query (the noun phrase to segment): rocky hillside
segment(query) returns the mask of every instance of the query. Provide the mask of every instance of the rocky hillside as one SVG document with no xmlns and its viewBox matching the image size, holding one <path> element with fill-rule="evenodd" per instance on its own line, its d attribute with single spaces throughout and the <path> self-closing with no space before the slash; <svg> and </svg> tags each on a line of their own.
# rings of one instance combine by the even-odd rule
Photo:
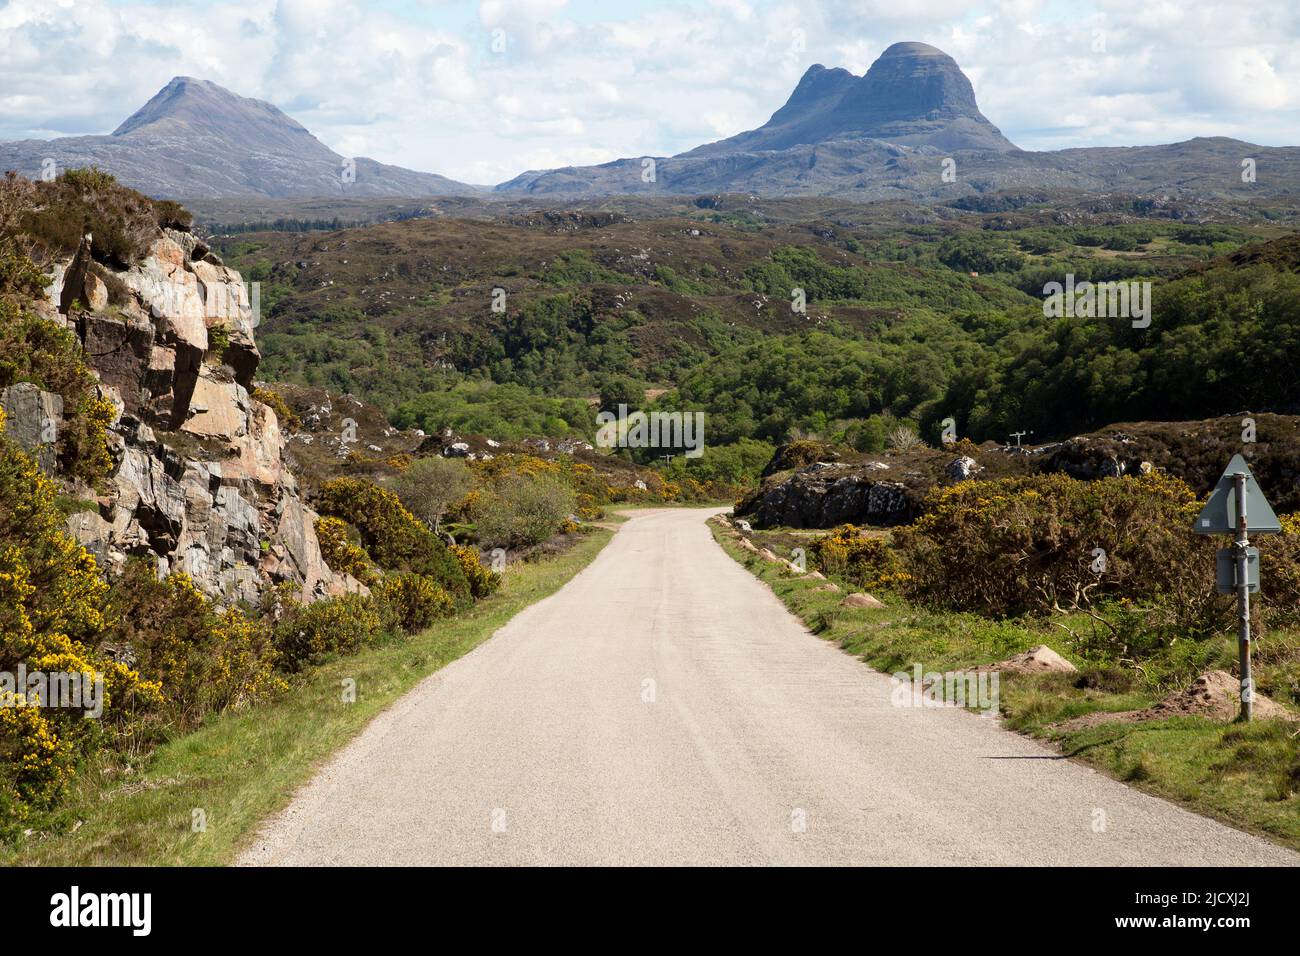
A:
<svg viewBox="0 0 1300 956">
<path fill-rule="evenodd" d="M 95 234 L 86 235 L 74 255 L 54 255 L 47 265 L 49 284 L 43 297 L 25 304 L 43 321 L 74 332 L 98 381 L 96 389 L 106 411 L 111 462 L 97 488 L 63 473 L 69 497 L 79 502 L 68 519 L 68 530 L 105 568 L 121 570 L 130 556 L 154 561 L 160 573 L 185 570 L 206 594 L 224 603 L 255 601 L 266 584 L 290 582 L 305 601 L 360 589 L 358 582 L 332 572 L 323 560 L 314 529 L 315 513 L 305 504 L 286 458 L 286 439 L 275 411 L 255 397 L 253 381 L 260 357 L 254 337 L 256 316 L 244 281 L 191 233 L 156 226 L 137 261 L 121 269 L 105 263 Z M 70 424 L 61 396 L 23 381 L 0 390 L 8 436 L 31 451 L 53 473 Z"/>
</svg>

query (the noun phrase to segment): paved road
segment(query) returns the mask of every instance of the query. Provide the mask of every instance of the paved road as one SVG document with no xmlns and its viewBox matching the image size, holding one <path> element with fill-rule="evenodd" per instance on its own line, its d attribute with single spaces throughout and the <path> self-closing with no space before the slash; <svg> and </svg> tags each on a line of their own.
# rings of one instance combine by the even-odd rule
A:
<svg viewBox="0 0 1300 956">
<path fill-rule="evenodd" d="M 768 589 L 723 553 L 704 526 L 708 511 L 663 509 L 634 516 L 589 567 L 554 596 L 526 610 L 473 653 L 433 675 L 376 720 L 298 793 L 289 809 L 267 825 L 240 862 L 262 864 L 1297 864 L 1299 856 L 1116 783 L 967 711 L 893 707 L 890 680 L 807 632 Z"/>
</svg>

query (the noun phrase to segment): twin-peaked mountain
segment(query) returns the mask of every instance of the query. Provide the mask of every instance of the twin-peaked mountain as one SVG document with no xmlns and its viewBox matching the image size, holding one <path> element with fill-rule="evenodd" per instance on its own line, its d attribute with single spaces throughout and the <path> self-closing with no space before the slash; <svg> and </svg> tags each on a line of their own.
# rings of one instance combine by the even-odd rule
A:
<svg viewBox="0 0 1300 956">
<path fill-rule="evenodd" d="M 951 57 L 927 43 L 907 42 L 891 45 L 861 78 L 842 68 L 829 69 L 819 64 L 808 69 L 785 105 L 762 127 L 683 153 L 680 158 L 707 156 L 746 151 L 775 150 L 839 140 L 874 139 L 909 146 L 931 146 L 943 150 L 984 149 L 1005 152 L 1017 148 L 978 110 L 972 85 Z"/>
<path fill-rule="evenodd" d="M 903 42 L 890 45 L 863 76 L 817 64 L 808 69 L 785 104 L 761 127 L 669 157 L 630 157 L 601 165 L 526 172 L 490 190 L 358 157 L 352 178 L 343 174 L 345 159 L 272 104 L 239 96 L 209 82 L 178 76 L 110 135 L 0 143 L 0 168 L 35 177 L 51 158 L 59 169 L 94 164 L 115 174 L 122 182 L 155 196 L 181 199 L 407 197 L 445 196 L 591 198 L 602 196 L 744 192 L 767 196 L 816 195 L 863 201 L 898 199 L 948 201 L 1000 190 L 1071 189 L 1181 198 L 1276 197 L 1300 192 L 1300 147 L 1269 148 L 1221 137 L 1157 146 L 1089 148 L 1037 153 L 1018 149 L 980 112 L 971 83 L 951 56 L 925 43 Z M 1244 160 L 1253 160 L 1257 175 L 1246 181 L 1240 172 Z M 654 159 L 654 175 L 646 175 L 647 159 Z"/>
</svg>

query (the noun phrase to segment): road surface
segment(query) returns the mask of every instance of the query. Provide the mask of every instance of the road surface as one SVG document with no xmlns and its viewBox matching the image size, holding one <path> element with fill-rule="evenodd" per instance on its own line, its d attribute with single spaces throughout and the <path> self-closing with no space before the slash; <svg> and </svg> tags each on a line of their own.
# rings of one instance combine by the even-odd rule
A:
<svg viewBox="0 0 1300 956">
<path fill-rule="evenodd" d="M 1300 856 L 1138 792 L 964 710 L 894 707 L 890 679 L 807 632 L 770 591 L 715 545 L 700 509 L 662 509 L 633 516 L 592 564 L 555 595 L 525 610 L 474 652 L 434 674 L 374 721 L 298 792 L 288 809 L 265 826 L 239 861 L 244 864 L 341 865 L 394 864 L 1045 864 L 1293 864 Z"/>
</svg>

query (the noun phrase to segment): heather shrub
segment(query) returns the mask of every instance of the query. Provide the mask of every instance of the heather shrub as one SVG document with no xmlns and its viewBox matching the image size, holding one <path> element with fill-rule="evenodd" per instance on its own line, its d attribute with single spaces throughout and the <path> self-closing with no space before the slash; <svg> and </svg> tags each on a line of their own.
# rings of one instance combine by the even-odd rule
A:
<svg viewBox="0 0 1300 956">
<path fill-rule="evenodd" d="M 22 195 L 22 210 L 10 228 L 25 236 L 51 255 L 71 254 L 76 251 L 84 234 L 92 233 L 95 257 L 120 268 L 127 268 L 140 260 L 149 250 L 161 222 L 178 225 L 182 219 L 173 203 L 161 209 L 149 197 L 119 184 L 112 175 L 91 167 L 68 170 L 50 182 L 10 183 L 5 187 L 12 193 Z"/>
</svg>

